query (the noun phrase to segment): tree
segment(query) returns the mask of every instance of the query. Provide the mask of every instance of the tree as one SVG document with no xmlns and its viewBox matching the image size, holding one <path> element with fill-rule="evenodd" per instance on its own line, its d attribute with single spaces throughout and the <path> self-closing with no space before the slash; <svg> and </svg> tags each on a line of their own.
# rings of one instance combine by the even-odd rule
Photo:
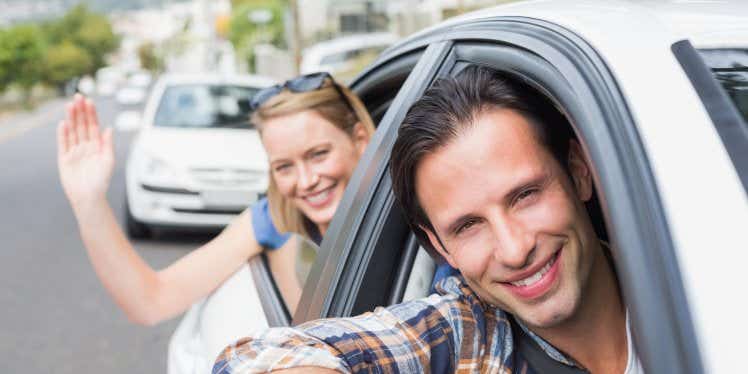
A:
<svg viewBox="0 0 748 374">
<path fill-rule="evenodd" d="M 92 62 L 90 74 L 101 68 L 106 65 L 105 56 L 117 49 L 119 42 L 118 38 L 113 31 L 110 23 L 107 18 L 101 15 L 92 13 L 88 13 L 77 31 L 73 36 L 73 41 L 82 48 L 88 52 Z"/>
<path fill-rule="evenodd" d="M 87 53 L 91 62 L 86 73 L 91 75 L 100 68 L 106 65 L 105 56 L 117 49 L 119 44 L 119 38 L 114 34 L 111 24 L 105 16 L 96 13 L 90 12 L 85 4 L 81 4 L 72 8 L 60 19 L 49 22 L 43 26 L 49 45 L 60 45 L 66 42 L 72 43 Z"/>
<path fill-rule="evenodd" d="M 28 96 L 32 87 L 41 80 L 42 66 L 42 60 L 45 46 L 41 32 L 38 27 L 31 25 L 19 25 L 6 30 L 0 30 L 0 90 L 4 90 L 10 84 L 17 84 L 23 91 L 25 96 Z"/>
<path fill-rule="evenodd" d="M 92 70 L 93 62 L 89 55 L 85 50 L 69 41 L 65 41 L 58 45 L 53 46 L 48 49 L 44 59 L 45 64 L 44 69 L 44 81 L 51 85 L 57 87 L 61 92 L 64 88 L 64 85 L 72 78 L 81 76 Z"/>
<path fill-rule="evenodd" d="M 228 37 L 237 52 L 247 60 L 249 67 L 253 66 L 254 57 L 253 52 L 254 46 L 261 43 L 269 43 L 281 48 L 286 48 L 286 41 L 284 35 L 284 14 L 287 7 L 287 1 L 283 0 L 236 0 L 232 2 L 232 12 L 229 27 Z M 251 14 L 257 11 L 268 11 L 271 17 L 267 22 L 260 24 L 251 21 Z"/>
<path fill-rule="evenodd" d="M 157 52 L 154 44 L 150 42 L 147 42 L 140 45 L 137 51 L 141 66 L 141 67 L 155 73 L 162 71 L 164 67 L 164 63 L 163 59 Z"/>
</svg>

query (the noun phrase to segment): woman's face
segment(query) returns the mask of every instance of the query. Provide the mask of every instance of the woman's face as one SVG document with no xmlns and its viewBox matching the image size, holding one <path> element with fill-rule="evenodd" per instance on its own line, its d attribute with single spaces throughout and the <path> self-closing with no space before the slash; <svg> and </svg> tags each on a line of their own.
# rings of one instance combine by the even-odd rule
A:
<svg viewBox="0 0 748 374">
<path fill-rule="evenodd" d="M 357 162 L 369 140 L 369 136 L 360 124 L 355 125 L 353 137 L 330 122 L 313 109 L 268 120 L 262 124 L 262 141 L 268 155 L 271 173 L 280 193 L 291 200 L 301 211 L 304 215 L 317 225 L 323 235 L 332 219 Z"/>
</svg>

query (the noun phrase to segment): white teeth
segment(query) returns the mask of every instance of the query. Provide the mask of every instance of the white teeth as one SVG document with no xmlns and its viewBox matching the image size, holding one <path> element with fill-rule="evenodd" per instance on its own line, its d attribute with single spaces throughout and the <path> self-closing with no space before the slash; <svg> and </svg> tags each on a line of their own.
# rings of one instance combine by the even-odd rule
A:
<svg viewBox="0 0 748 374">
<path fill-rule="evenodd" d="M 526 287 L 534 284 L 537 282 L 545 275 L 555 262 L 556 256 L 554 256 L 547 264 L 537 272 L 530 276 L 524 279 L 510 283 L 515 286 L 520 287 Z"/>
<path fill-rule="evenodd" d="M 306 199 L 309 203 L 314 204 L 319 204 L 325 201 L 331 191 L 328 189 L 313 195 L 307 196 Z"/>
</svg>

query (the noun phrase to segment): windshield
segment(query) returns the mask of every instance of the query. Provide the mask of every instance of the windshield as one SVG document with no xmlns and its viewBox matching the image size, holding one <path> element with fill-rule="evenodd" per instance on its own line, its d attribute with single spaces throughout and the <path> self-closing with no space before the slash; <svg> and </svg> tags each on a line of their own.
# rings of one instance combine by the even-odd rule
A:
<svg viewBox="0 0 748 374">
<path fill-rule="evenodd" d="M 213 128 L 217 127 L 228 128 L 251 128 L 249 121 L 249 100 L 258 90 L 257 88 L 242 86 L 214 85 L 202 84 L 192 84 L 190 85 L 177 85 L 166 88 L 157 108 L 154 125 L 160 127 Z"/>
<path fill-rule="evenodd" d="M 704 49 L 699 51 L 706 64 L 711 70 L 717 80 L 721 85 L 743 118 L 744 123 L 748 123 L 748 49 Z"/>
</svg>

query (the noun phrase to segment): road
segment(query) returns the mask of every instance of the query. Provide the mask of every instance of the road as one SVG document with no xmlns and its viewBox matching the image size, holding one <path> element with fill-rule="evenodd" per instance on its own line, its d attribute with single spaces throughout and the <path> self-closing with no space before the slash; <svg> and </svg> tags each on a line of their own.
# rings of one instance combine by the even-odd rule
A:
<svg viewBox="0 0 748 374">
<path fill-rule="evenodd" d="M 55 124 L 63 117 L 63 100 L 55 100 L 42 106 L 32 113 L 2 118 L 0 125 L 0 238 L 0 373 L 165 373 L 168 341 L 180 318 L 152 327 L 136 326 L 128 321 L 99 283 L 84 251 L 73 215 L 60 187 L 56 167 Z M 164 233 L 155 240 L 134 243 L 140 253 L 152 267 L 163 267 L 210 238 L 205 236 L 188 236 L 183 233 Z M 124 189 L 124 165 L 132 133 L 115 132 L 115 142 L 117 163 L 108 197 L 116 212 L 121 218 Z M 111 100 L 97 100 L 102 121 L 113 123 L 117 105 Z"/>
</svg>

